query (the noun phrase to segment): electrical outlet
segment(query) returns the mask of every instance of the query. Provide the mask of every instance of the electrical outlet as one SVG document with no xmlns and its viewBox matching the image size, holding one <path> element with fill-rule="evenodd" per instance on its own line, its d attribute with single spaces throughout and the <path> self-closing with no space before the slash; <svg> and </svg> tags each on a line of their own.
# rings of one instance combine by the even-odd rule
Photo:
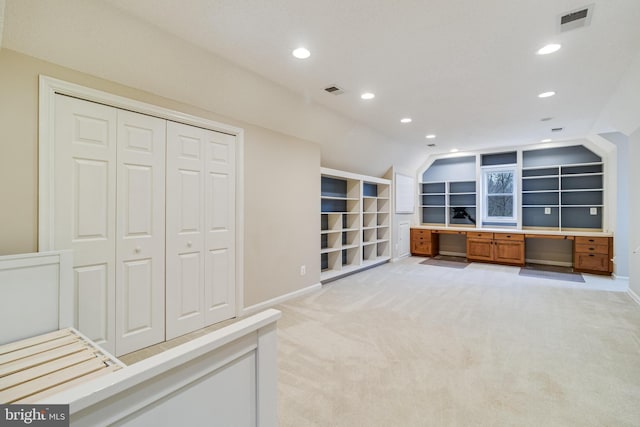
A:
<svg viewBox="0 0 640 427">
<path fill-rule="evenodd" d="M 597 208 L 593 207 L 591 208 L 590 209 L 590 215 L 597 215 Z"/>
<path fill-rule="evenodd" d="M 302 265 L 300 268 L 300 275 L 302 276 L 306 275 L 306 265 Z"/>
<path fill-rule="evenodd" d="M 547 207 L 545 207 L 544 210 L 544 214 L 546 215 L 550 215 L 551 213 L 551 208 Z"/>
</svg>

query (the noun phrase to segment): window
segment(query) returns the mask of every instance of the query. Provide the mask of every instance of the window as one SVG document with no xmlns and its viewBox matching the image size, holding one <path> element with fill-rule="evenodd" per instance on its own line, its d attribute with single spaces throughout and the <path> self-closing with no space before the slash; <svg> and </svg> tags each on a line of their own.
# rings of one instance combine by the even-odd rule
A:
<svg viewBox="0 0 640 427">
<path fill-rule="evenodd" d="M 499 223 L 505 225 L 516 225 L 517 221 L 516 196 L 517 187 L 516 168 L 511 166 L 507 167 L 502 166 L 498 168 L 487 167 L 483 168 L 484 196 L 483 223 L 490 225 L 493 223 Z"/>
</svg>

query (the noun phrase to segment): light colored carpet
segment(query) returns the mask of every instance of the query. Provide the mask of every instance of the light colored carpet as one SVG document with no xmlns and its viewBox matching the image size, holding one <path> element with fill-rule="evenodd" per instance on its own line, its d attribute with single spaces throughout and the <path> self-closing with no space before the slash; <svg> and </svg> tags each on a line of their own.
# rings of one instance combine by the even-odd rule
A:
<svg viewBox="0 0 640 427">
<path fill-rule="evenodd" d="M 619 289 L 621 285 L 612 279 L 586 275 L 584 284 L 518 276 L 519 268 L 475 263 L 461 271 L 418 264 L 424 258 L 408 258 L 394 264 L 388 264 L 324 285 L 322 290 L 276 307 L 284 312 L 279 324 L 279 415 L 282 426 L 640 426 L 640 307 L 623 292 L 595 291 L 591 289 Z"/>
<path fill-rule="evenodd" d="M 433 258 L 428 258 L 420 262 L 420 264 L 425 265 L 430 265 L 444 267 L 462 269 L 466 268 L 469 263 L 464 257 L 440 256 L 440 255 Z"/>
<path fill-rule="evenodd" d="M 519 271 L 519 275 L 524 276 L 536 277 L 553 280 L 562 280 L 580 283 L 586 283 L 581 273 L 572 272 L 572 269 L 564 267 L 559 267 L 535 265 L 526 265 L 525 267 L 521 267 Z"/>
</svg>

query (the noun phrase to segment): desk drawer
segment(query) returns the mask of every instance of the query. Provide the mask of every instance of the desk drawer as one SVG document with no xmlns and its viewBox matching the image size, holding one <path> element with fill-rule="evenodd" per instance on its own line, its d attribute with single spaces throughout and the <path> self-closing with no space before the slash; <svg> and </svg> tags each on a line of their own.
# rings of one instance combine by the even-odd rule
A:
<svg viewBox="0 0 640 427">
<path fill-rule="evenodd" d="M 425 240 L 431 238 L 431 230 L 419 229 L 411 229 L 411 238 L 414 239 L 421 239 Z"/>
<path fill-rule="evenodd" d="M 607 237 L 598 237 L 580 236 L 576 236 L 575 239 L 575 244 L 578 245 L 607 245 L 608 247 L 609 242 L 609 238 Z"/>
<path fill-rule="evenodd" d="M 493 234 L 495 233 L 489 232 L 467 232 L 467 238 L 480 239 L 493 239 Z"/>
<path fill-rule="evenodd" d="M 494 233 L 494 239 L 499 240 L 524 241 L 524 234 L 499 233 Z"/>
<path fill-rule="evenodd" d="M 431 240 L 431 236 L 427 234 L 428 235 L 421 234 L 417 234 L 413 236 L 412 235 L 412 240 L 417 242 L 419 241 L 430 242 Z"/>
<path fill-rule="evenodd" d="M 587 253 L 587 254 L 591 253 L 609 255 L 609 245 L 587 244 L 580 244 L 576 243 L 575 249 L 576 253 Z"/>
<path fill-rule="evenodd" d="M 413 242 L 413 248 L 412 252 L 416 253 L 427 254 L 431 254 L 432 246 L 430 242 L 425 242 L 415 241 L 417 242 Z"/>
<path fill-rule="evenodd" d="M 585 253 L 575 253 L 574 268 L 576 270 L 584 270 L 604 272 L 609 272 L 609 259 L 608 255 L 601 254 Z"/>
</svg>

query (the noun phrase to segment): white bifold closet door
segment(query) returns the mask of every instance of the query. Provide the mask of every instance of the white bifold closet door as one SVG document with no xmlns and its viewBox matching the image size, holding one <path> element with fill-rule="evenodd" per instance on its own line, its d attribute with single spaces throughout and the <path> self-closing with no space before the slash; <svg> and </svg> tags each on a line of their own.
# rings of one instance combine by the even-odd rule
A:
<svg viewBox="0 0 640 427">
<path fill-rule="evenodd" d="M 235 136 L 171 122 L 167 122 L 167 176 L 166 293 L 166 334 L 169 339 L 220 321 L 234 317 L 235 311 Z"/>
<path fill-rule="evenodd" d="M 163 341 L 165 336 L 165 170 L 166 120 L 122 110 L 118 110 L 117 158 L 118 166 L 117 176 L 116 275 L 116 354 L 121 355 Z"/>
<path fill-rule="evenodd" d="M 56 95 L 55 116 L 53 223 L 55 249 L 74 249 L 74 277 L 77 300 L 77 328 L 108 351 L 120 355 L 162 341 L 164 337 L 164 317 L 165 171 L 166 121 L 159 119 L 61 95 Z"/>
</svg>

